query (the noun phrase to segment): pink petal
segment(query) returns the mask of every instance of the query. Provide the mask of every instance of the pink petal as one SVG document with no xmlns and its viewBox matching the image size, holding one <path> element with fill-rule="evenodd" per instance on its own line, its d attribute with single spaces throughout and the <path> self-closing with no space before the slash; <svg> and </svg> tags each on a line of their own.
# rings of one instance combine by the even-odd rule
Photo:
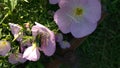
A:
<svg viewBox="0 0 120 68">
<path fill-rule="evenodd" d="M 19 63 L 23 63 L 27 60 L 23 58 L 22 59 L 22 54 L 21 53 L 17 53 L 15 54 L 10 54 L 9 58 L 8 56 L 8 60 L 11 64 L 15 64 L 21 62 Z"/>
<path fill-rule="evenodd" d="M 35 61 L 39 60 L 40 56 L 39 50 L 38 49 L 34 49 L 36 50 L 33 50 L 32 54 L 31 54 L 26 58 L 31 61 Z"/>
<path fill-rule="evenodd" d="M 0 43 L 0 55 L 5 56 L 11 49 L 10 43 L 7 41 L 1 40 Z M 5 41 L 6 44 L 4 44 Z"/>
<path fill-rule="evenodd" d="M 19 33 L 22 28 L 22 27 L 17 24 L 11 23 L 9 23 L 9 24 L 11 31 L 15 38 L 16 38 L 17 35 L 19 35 L 17 38 L 17 41 L 21 41 L 22 39 L 22 32 L 20 36 L 19 34 Z"/>
<path fill-rule="evenodd" d="M 93 1 L 89 0 L 87 5 L 88 6 L 84 7 L 84 10 L 85 12 L 83 16 L 90 22 L 93 23 L 97 23 L 98 21 L 101 17 L 101 5 L 99 1 L 100 0 L 91 0 Z"/>
<path fill-rule="evenodd" d="M 87 4 L 87 1 L 89 0 L 60 0 L 59 4 L 60 8 L 67 7 L 72 7 L 76 6 L 77 7 L 82 5 L 83 4 Z"/>
<path fill-rule="evenodd" d="M 67 41 L 61 41 L 63 42 L 59 42 L 60 47 L 63 49 L 70 48 L 70 43 Z"/>
<path fill-rule="evenodd" d="M 23 54 L 23 58 L 25 58 L 31 61 L 36 61 L 40 58 L 40 54 L 38 48 L 37 47 L 35 48 L 32 46 L 31 46 L 27 48 Z"/>
<path fill-rule="evenodd" d="M 84 19 L 82 20 L 78 23 L 72 23 L 71 26 L 71 32 L 74 37 L 79 38 L 83 37 L 90 34 L 96 29 L 97 25 L 97 23 L 92 24 L 94 23 L 90 23 L 86 20 Z"/>
<path fill-rule="evenodd" d="M 38 34 L 39 28 L 37 26 L 33 26 L 31 30 L 32 32 L 32 34 L 35 38 Z"/>
<path fill-rule="evenodd" d="M 24 57 L 23 59 L 23 54 L 19 53 L 18 52 L 18 56 L 17 59 L 18 57 L 18 62 L 23 63 L 27 61 Z"/>
<path fill-rule="evenodd" d="M 57 33 L 56 36 L 56 40 L 57 42 L 61 42 L 63 39 L 63 35 L 61 33 Z"/>
<path fill-rule="evenodd" d="M 53 55 L 56 49 L 55 37 L 54 32 L 53 32 L 46 27 L 36 22 L 35 23 L 37 27 L 38 25 L 40 32 L 42 29 L 43 34 L 46 33 L 48 33 L 48 37 L 43 38 L 45 37 L 41 37 L 42 39 L 41 44 L 42 42 L 41 46 L 41 49 L 44 53 L 45 55 L 49 56 Z M 46 35 L 45 34 L 45 36 L 46 36 Z"/>
<path fill-rule="evenodd" d="M 43 42 L 43 44 L 41 44 L 41 48 L 45 55 L 49 56 L 53 55 L 56 49 L 55 37 L 53 32 L 49 32 L 50 34 L 50 38 L 48 38 L 48 40 Z M 46 45 L 47 42 L 48 45 Z"/>
<path fill-rule="evenodd" d="M 56 12 L 54 16 L 54 20 L 55 22 L 58 26 L 60 30 L 64 33 L 69 33 L 70 31 L 70 24 L 72 23 L 72 19 L 70 17 L 70 12 L 71 14 L 70 10 L 69 12 L 70 8 L 62 8 L 57 11 Z"/>
<path fill-rule="evenodd" d="M 22 40 L 20 43 L 20 49 L 21 53 L 23 53 L 27 47 L 32 46 L 32 44 L 30 40 L 28 40 L 24 42 Z"/>
<path fill-rule="evenodd" d="M 15 35 L 13 34 L 18 34 L 21 28 L 18 24 L 10 23 L 9 23 L 11 30 L 12 34 Z"/>
<path fill-rule="evenodd" d="M 10 56 L 8 58 L 9 63 L 14 64 L 18 63 L 18 60 L 17 62 L 15 54 L 10 54 Z"/>
</svg>

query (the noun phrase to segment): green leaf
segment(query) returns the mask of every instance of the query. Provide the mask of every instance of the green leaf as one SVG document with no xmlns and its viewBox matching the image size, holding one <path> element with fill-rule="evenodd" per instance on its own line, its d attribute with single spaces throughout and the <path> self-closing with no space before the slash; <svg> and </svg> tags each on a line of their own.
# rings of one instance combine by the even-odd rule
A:
<svg viewBox="0 0 120 68">
<path fill-rule="evenodd" d="M 23 0 L 26 2 L 28 2 L 28 0 Z"/>
<path fill-rule="evenodd" d="M 34 67 L 39 68 L 45 68 L 43 64 L 39 61 L 35 62 L 29 62 L 28 66 L 27 64 L 25 68 L 36 68 Z"/>
<path fill-rule="evenodd" d="M 17 0 L 10 0 L 11 10 L 12 12 L 14 10 L 16 5 L 17 5 Z"/>
<path fill-rule="evenodd" d="M 4 0 L 4 4 L 6 2 L 7 4 L 8 0 Z"/>
<path fill-rule="evenodd" d="M 0 40 L 2 37 L 2 28 L 0 28 Z"/>
</svg>

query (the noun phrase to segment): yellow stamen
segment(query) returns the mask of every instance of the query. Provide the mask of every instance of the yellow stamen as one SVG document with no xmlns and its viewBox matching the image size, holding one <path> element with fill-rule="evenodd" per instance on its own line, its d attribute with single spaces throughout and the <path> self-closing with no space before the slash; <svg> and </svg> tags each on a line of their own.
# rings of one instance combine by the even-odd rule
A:
<svg viewBox="0 0 120 68">
<path fill-rule="evenodd" d="M 83 14 L 83 9 L 79 8 L 76 8 L 75 11 L 75 15 L 80 16 Z"/>
<path fill-rule="evenodd" d="M 8 42 L 4 41 L 3 40 L 2 45 L 6 45 L 7 43 Z"/>
<path fill-rule="evenodd" d="M 32 50 L 34 50 L 37 46 L 36 47 L 36 43 L 35 41 L 32 45 Z"/>
<path fill-rule="evenodd" d="M 7 45 L 8 44 L 7 41 L 0 41 L 0 49 L 4 49 Z"/>
</svg>

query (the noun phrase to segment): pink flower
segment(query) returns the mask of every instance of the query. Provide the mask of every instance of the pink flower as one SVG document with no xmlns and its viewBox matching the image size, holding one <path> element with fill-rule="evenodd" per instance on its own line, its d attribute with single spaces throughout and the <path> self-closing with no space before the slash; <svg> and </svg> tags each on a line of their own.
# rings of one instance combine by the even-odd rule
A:
<svg viewBox="0 0 120 68">
<path fill-rule="evenodd" d="M 63 41 L 59 42 L 60 47 L 63 49 L 70 48 L 71 45 L 70 44 L 68 41 Z"/>
<path fill-rule="evenodd" d="M 5 56 L 7 52 L 9 52 L 11 50 L 10 43 L 8 41 L 2 40 L 0 42 L 0 55 Z"/>
<path fill-rule="evenodd" d="M 10 28 L 12 33 L 14 36 L 14 40 L 18 39 L 17 40 L 17 41 L 21 41 L 22 39 L 23 33 L 21 32 L 22 28 L 22 27 L 17 24 L 11 23 L 9 23 Z"/>
<path fill-rule="evenodd" d="M 96 29 L 97 23 L 101 16 L 101 5 L 99 1 L 100 0 L 60 0 L 59 4 L 60 8 L 61 9 L 57 10 L 54 16 L 54 19 L 59 28 L 62 32 L 66 34 L 67 33 L 71 32 L 74 37 L 79 38 L 83 37 L 90 34 Z"/>
<path fill-rule="evenodd" d="M 39 27 L 35 26 L 33 26 L 31 30 L 32 32 L 32 36 L 36 38 L 36 37 L 39 33 Z"/>
<path fill-rule="evenodd" d="M 70 48 L 70 43 L 67 41 L 63 41 L 63 35 L 61 33 L 57 33 L 59 34 L 56 34 L 56 40 L 59 44 L 62 49 Z"/>
<path fill-rule="evenodd" d="M 56 36 L 56 41 L 59 42 L 63 41 L 63 35 L 61 33 L 57 33 Z"/>
<path fill-rule="evenodd" d="M 15 64 L 20 62 L 21 63 L 27 62 L 25 61 L 27 60 L 21 57 L 24 56 L 20 53 L 15 53 L 17 54 L 10 54 L 9 58 L 8 59 L 11 64 Z"/>
<path fill-rule="evenodd" d="M 50 4 L 56 4 L 61 0 L 49 0 Z"/>
<path fill-rule="evenodd" d="M 32 46 L 32 44 L 30 40 L 25 41 L 27 42 L 20 42 L 20 52 L 23 53 L 27 47 Z"/>
<path fill-rule="evenodd" d="M 53 32 L 51 31 L 46 27 L 36 22 L 35 23 L 36 25 L 32 27 L 32 34 L 36 36 L 38 33 L 41 37 L 41 45 L 40 50 L 43 51 L 44 54 L 48 56 L 50 56 L 54 54 L 56 47 L 55 40 L 55 36 Z"/>
<path fill-rule="evenodd" d="M 23 58 L 27 58 L 26 59 L 31 61 L 35 61 L 39 60 L 40 56 L 39 50 L 37 46 L 36 47 L 36 43 L 33 43 L 33 45 L 29 47 L 25 50 L 23 54 Z"/>
</svg>

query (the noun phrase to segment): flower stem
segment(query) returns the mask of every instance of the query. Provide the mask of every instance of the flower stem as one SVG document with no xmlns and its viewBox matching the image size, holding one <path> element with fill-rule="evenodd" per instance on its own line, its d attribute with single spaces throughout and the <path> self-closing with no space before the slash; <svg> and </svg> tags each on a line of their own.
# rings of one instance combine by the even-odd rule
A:
<svg viewBox="0 0 120 68">
<path fill-rule="evenodd" d="M 0 22 L 1 25 L 3 21 L 7 18 L 10 13 L 10 11 L 8 11 L 6 15 L 4 17 Z"/>
</svg>

